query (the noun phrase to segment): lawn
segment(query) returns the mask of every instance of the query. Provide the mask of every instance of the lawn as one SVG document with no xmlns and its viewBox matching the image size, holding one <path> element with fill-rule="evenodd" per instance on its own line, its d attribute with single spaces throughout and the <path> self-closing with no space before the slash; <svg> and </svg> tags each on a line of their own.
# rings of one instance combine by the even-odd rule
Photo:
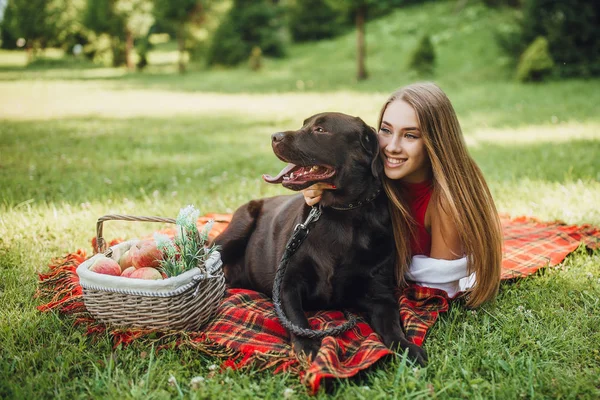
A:
<svg viewBox="0 0 600 400">
<path fill-rule="evenodd" d="M 304 117 L 330 109 L 359 116 L 374 126 L 379 108 L 394 88 L 421 78 L 406 69 L 406 56 L 416 41 L 420 29 L 430 29 L 439 52 L 435 81 L 441 85 L 455 105 L 470 150 L 489 183 L 500 212 L 514 216 L 527 215 L 574 224 L 600 225 L 600 80 L 572 80 L 524 86 L 513 81 L 507 62 L 493 43 L 488 27 L 505 23 L 505 11 L 490 11 L 476 4 L 455 15 L 452 3 L 438 3 L 401 10 L 367 25 L 371 80 L 354 83 L 353 34 L 315 44 L 293 46 L 286 60 L 266 60 L 264 70 L 254 74 L 245 68 L 211 71 L 198 66 L 183 77 L 173 73 L 170 64 L 156 64 L 141 74 L 61 60 L 27 68 L 22 53 L 0 52 L 0 320 L 0 398 L 233 398 L 281 398 L 288 388 L 295 399 L 309 396 L 297 377 L 252 370 L 210 373 L 219 361 L 189 349 L 159 351 L 137 344 L 113 350 L 109 336 L 91 339 L 68 318 L 36 311 L 37 272 L 43 272 L 51 258 L 89 246 L 97 217 L 109 213 L 174 216 L 182 206 L 193 204 L 203 212 L 230 212 L 249 199 L 289 192 L 262 182 L 261 174 L 278 172 L 282 165 L 269 148 L 271 133 L 299 127 Z M 531 278 L 503 284 L 497 300 L 472 312 L 457 304 L 438 321 L 425 342 L 430 361 L 426 368 L 414 368 L 397 357 L 381 364 L 359 379 L 340 382 L 333 394 L 318 393 L 317 398 L 600 398 L 600 253 L 579 249 L 558 268 L 545 270 Z M 106 222 L 105 237 L 135 237 L 161 227 L 157 224 Z M 191 389 L 190 380 L 198 375 L 206 378 L 197 390 Z M 157 49 L 155 60 L 166 60 Z M 168 385 L 172 375 L 178 385 Z"/>
</svg>

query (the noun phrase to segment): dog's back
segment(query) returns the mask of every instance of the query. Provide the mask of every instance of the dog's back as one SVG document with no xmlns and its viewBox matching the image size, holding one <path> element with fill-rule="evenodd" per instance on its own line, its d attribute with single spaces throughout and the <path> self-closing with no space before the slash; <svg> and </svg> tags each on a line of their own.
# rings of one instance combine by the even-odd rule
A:
<svg viewBox="0 0 600 400">
<path fill-rule="evenodd" d="M 306 282 L 305 297 L 307 309 L 352 306 L 357 293 L 363 292 L 362 284 L 370 280 L 375 275 L 374 267 L 383 265 L 387 269 L 376 272 L 393 278 L 393 241 L 385 195 L 380 195 L 378 199 L 356 210 L 344 211 L 324 209 L 319 220 L 309 227 L 309 233 L 304 242 L 293 256 L 296 264 L 303 267 L 289 269 L 287 273 L 298 275 L 294 278 Z M 240 207 L 235 213 L 230 226 L 214 242 L 221 246 L 228 286 L 253 289 L 271 296 L 275 273 L 296 224 L 304 221 L 310 209 L 301 195 L 281 196 L 252 201 Z"/>
<path fill-rule="evenodd" d="M 333 293 L 331 286 L 336 277 L 336 270 L 345 271 L 349 265 L 363 263 L 363 259 L 374 258 L 373 252 L 389 255 L 394 253 L 386 199 L 383 193 L 360 207 L 352 207 L 379 192 L 380 184 L 377 170 L 378 162 L 378 143 L 374 131 L 359 118 L 337 113 L 322 113 L 307 119 L 301 130 L 273 134 L 272 143 L 275 154 L 283 160 L 291 163 L 277 176 L 264 178 L 271 183 L 279 183 L 295 191 L 310 185 L 310 176 L 317 180 L 328 179 L 334 183 L 337 190 L 325 192 L 322 197 L 323 213 L 320 220 L 310 227 L 310 233 L 294 258 L 296 263 L 305 266 L 296 278 L 309 283 L 307 287 L 318 287 L 317 297 L 329 304 Z M 231 224 L 214 242 L 221 246 L 227 282 L 231 286 L 255 289 L 270 295 L 275 273 L 295 226 L 306 218 L 310 209 L 300 194 L 255 200 L 243 205 L 234 213 Z M 374 243 L 370 237 L 380 238 Z M 293 268 L 288 274 L 295 273 Z"/>
<path fill-rule="evenodd" d="M 215 244 L 220 246 L 228 286 L 253 289 L 271 296 L 274 274 L 284 252 L 286 243 L 296 224 L 303 220 L 307 208 L 301 195 L 284 195 L 252 201 L 239 207 L 232 217 L 232 221 L 226 230 L 215 239 Z"/>
<path fill-rule="evenodd" d="M 271 136 L 274 153 L 289 164 L 276 176 L 264 176 L 269 183 L 279 183 L 293 190 L 300 190 L 320 181 L 331 182 L 337 189 L 325 192 L 321 198 L 322 213 L 318 221 L 309 226 L 308 236 L 291 257 L 281 284 L 281 304 L 288 319 L 299 328 L 310 328 L 304 309 L 353 308 L 367 313 L 368 321 L 387 346 L 397 346 L 408 349 L 411 358 L 424 362 L 425 354 L 419 347 L 407 341 L 400 326 L 398 305 L 394 293 L 394 239 L 390 221 L 387 200 L 380 183 L 381 164 L 378 155 L 379 148 L 375 131 L 358 118 L 338 113 L 322 113 L 307 119 L 300 130 L 277 133 Z M 229 286 L 253 289 L 271 295 L 275 274 L 295 226 L 305 220 L 309 212 L 302 195 L 276 197 L 252 201 L 240 207 L 234 214 L 231 224 L 214 242 L 221 246 L 226 278 Z M 318 351 L 319 341 L 291 334 L 292 344 L 297 351 L 312 355 Z"/>
</svg>

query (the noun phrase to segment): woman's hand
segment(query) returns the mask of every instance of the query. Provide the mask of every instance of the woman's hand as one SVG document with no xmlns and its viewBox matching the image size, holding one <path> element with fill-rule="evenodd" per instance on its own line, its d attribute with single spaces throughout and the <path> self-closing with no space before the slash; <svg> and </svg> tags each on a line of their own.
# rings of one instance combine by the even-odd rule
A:
<svg viewBox="0 0 600 400">
<path fill-rule="evenodd" d="M 313 206 L 318 203 L 321 199 L 324 190 L 329 189 L 335 189 L 334 185 L 327 183 L 320 182 L 302 190 L 302 193 L 304 197 L 305 201 L 309 206 Z"/>
</svg>

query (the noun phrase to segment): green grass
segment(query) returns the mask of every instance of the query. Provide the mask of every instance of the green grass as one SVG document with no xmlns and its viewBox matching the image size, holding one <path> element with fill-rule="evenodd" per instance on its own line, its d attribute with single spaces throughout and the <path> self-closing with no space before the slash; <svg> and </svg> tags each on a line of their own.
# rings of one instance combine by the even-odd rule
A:
<svg viewBox="0 0 600 400">
<path fill-rule="evenodd" d="M 508 64 L 492 41 L 491 27 L 507 23 L 507 11 L 490 11 L 475 3 L 456 15 L 453 2 L 431 2 L 425 6 L 403 9 L 367 25 L 371 80 L 354 82 L 354 35 L 292 47 L 286 60 L 266 60 L 264 70 L 255 74 L 244 68 L 212 71 L 197 67 L 184 76 L 176 75 L 172 45 L 161 45 L 151 56 L 152 66 L 141 74 L 71 62 L 52 51 L 47 60 L 26 68 L 22 52 L 0 52 L 0 378 L 0 398 L 173 398 L 181 395 L 185 398 L 281 398 L 286 389 L 294 390 L 293 398 L 307 398 L 306 390 L 296 377 L 249 370 L 214 374 L 209 366 L 220 362 L 190 349 L 158 351 L 139 344 L 113 350 L 109 337 L 90 338 L 68 318 L 35 310 L 40 300 L 33 299 L 38 277 L 52 258 L 88 246 L 98 217 L 108 213 L 175 216 L 181 207 L 192 203 L 203 212 L 230 212 L 248 199 L 285 193 L 284 189 L 261 182 L 261 173 L 274 173 L 282 166 L 270 149 L 270 133 L 298 127 L 304 118 L 318 111 L 333 110 L 358 115 L 374 126 L 379 107 L 394 88 L 421 78 L 406 69 L 407 56 L 423 30 L 432 33 L 439 55 L 435 79 L 448 94 L 457 110 L 469 149 L 486 176 L 501 213 L 600 225 L 600 112 L 600 81 L 574 80 L 524 86 L 513 81 Z M 431 361 L 426 368 L 415 369 L 400 358 L 390 359 L 356 379 L 339 382 L 331 396 L 320 392 L 316 398 L 599 398 L 600 392 L 600 253 L 579 249 L 557 269 L 544 271 L 531 278 L 503 284 L 498 300 L 472 312 L 457 304 L 432 328 L 425 345 Z M 162 226 L 158 224 L 106 222 L 105 237 L 135 237 Z M 194 391 L 189 381 L 198 375 L 206 379 Z"/>
</svg>

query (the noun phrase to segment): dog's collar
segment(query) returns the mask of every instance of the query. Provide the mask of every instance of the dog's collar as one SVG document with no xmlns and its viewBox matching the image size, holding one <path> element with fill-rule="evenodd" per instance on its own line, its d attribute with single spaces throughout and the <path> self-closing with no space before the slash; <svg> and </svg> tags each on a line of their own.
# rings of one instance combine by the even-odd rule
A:
<svg viewBox="0 0 600 400">
<path fill-rule="evenodd" d="M 378 187 L 376 191 L 372 194 L 363 200 L 354 203 L 350 203 L 345 206 L 328 206 L 331 208 L 336 210 L 345 211 L 355 209 L 360 207 L 375 200 L 381 192 L 381 187 Z"/>
</svg>

